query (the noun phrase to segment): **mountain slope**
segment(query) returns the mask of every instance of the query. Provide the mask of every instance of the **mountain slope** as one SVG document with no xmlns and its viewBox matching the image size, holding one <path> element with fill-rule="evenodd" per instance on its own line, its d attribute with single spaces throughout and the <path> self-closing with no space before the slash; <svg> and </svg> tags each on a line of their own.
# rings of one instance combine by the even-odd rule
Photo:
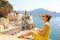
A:
<svg viewBox="0 0 60 40">
<path fill-rule="evenodd" d="M 34 16 L 38 16 L 39 17 L 43 14 L 45 13 L 50 14 L 54 17 L 60 17 L 60 13 L 52 12 L 42 8 L 38 8 L 40 9 L 37 9 L 27 12 Z"/>
</svg>

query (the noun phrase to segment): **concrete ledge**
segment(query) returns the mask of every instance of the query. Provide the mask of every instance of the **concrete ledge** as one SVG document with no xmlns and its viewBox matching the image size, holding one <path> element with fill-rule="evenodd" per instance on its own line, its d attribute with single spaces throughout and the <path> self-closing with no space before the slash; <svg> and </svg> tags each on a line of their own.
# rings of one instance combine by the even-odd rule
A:
<svg viewBox="0 0 60 40">
<path fill-rule="evenodd" d="M 0 34 L 0 40 L 27 40 L 29 39 L 17 38 L 15 36 L 9 35 Z"/>
</svg>

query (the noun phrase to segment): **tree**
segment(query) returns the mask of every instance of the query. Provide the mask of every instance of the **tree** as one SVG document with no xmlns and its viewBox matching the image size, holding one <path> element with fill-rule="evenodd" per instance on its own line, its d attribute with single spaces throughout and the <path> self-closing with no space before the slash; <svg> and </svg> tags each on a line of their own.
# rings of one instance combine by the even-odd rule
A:
<svg viewBox="0 0 60 40">
<path fill-rule="evenodd" d="M 8 1 L 4 0 L 0 0 L 0 15 L 4 15 L 2 16 L 9 14 L 7 13 L 11 12 L 12 9 L 13 11 L 13 7 L 12 6 Z"/>
</svg>

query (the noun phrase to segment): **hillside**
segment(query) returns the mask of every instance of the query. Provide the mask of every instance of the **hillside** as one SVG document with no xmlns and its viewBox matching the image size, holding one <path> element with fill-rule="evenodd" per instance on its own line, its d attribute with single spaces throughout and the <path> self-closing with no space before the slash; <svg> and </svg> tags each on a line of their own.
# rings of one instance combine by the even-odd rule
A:
<svg viewBox="0 0 60 40">
<path fill-rule="evenodd" d="M 6 0 L 0 0 L 0 16 L 7 15 L 10 11 L 11 13 L 11 11 L 13 8 L 11 4 Z"/>
<path fill-rule="evenodd" d="M 39 17 L 43 14 L 45 13 L 50 14 L 54 17 L 60 17 L 60 13 L 49 11 L 45 9 L 41 8 L 37 9 L 27 12 L 34 16 L 38 16 Z"/>
</svg>

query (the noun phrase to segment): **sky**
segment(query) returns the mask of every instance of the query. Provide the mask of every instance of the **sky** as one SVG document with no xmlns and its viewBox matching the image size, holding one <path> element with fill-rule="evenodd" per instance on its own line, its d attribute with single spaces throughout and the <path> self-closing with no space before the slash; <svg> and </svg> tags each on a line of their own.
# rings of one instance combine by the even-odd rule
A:
<svg viewBox="0 0 60 40">
<path fill-rule="evenodd" d="M 9 0 L 9 1 L 13 6 L 14 10 L 18 10 L 16 11 L 20 10 L 24 10 L 25 12 L 25 10 L 30 11 L 35 9 L 42 8 L 46 9 L 50 11 L 53 11 L 60 12 L 60 0 Z"/>
</svg>

